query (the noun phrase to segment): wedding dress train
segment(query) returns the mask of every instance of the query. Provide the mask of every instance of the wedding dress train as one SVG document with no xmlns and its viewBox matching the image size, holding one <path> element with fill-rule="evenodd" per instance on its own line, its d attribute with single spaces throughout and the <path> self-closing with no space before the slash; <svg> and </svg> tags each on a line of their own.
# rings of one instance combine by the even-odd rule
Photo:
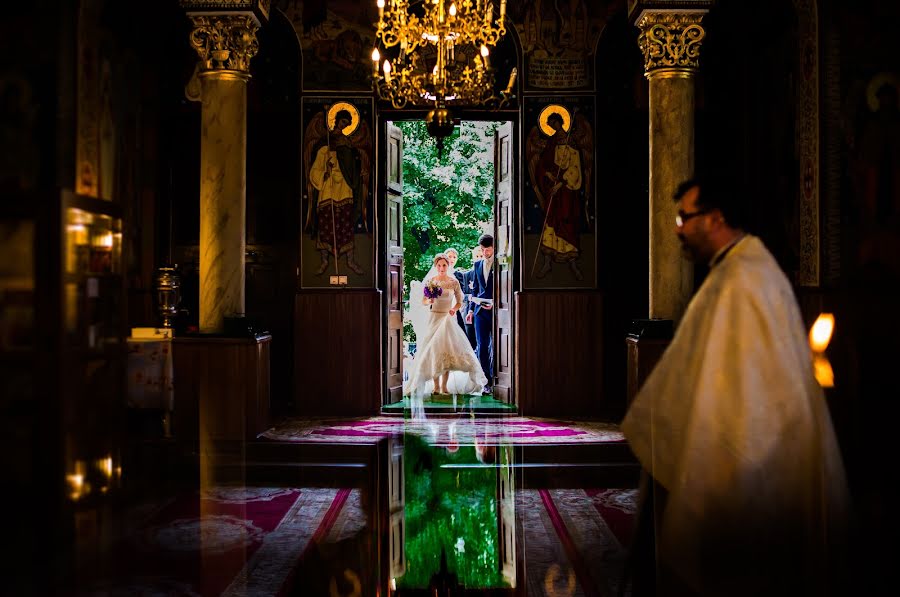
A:
<svg viewBox="0 0 900 597">
<path fill-rule="evenodd" d="M 462 293 L 458 281 L 451 276 L 441 284 L 442 295 L 435 300 L 430 309 L 426 306 L 417 308 L 423 297 L 423 283 L 412 281 L 410 293 L 411 314 L 417 339 L 417 349 L 408 378 L 404 385 L 403 393 L 414 398 L 419 398 L 430 395 L 434 389 L 433 379 L 451 371 L 447 384 L 448 391 L 453 394 L 479 394 L 488 381 L 465 333 L 459 326 L 455 316 L 450 316 L 449 309 L 462 302 Z"/>
</svg>

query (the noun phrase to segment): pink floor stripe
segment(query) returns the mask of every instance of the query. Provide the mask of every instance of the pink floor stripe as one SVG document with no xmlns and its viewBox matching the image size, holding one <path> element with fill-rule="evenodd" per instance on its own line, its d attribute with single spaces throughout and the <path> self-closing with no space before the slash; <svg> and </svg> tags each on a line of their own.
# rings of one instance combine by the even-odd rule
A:
<svg viewBox="0 0 900 597">
<path fill-rule="evenodd" d="M 278 592 L 278 597 L 285 597 L 288 593 L 293 584 L 297 569 L 312 548 L 325 538 L 335 523 L 350 494 L 353 489 L 340 489 L 337 493 L 331 505 L 319 525 L 317 529 L 310 539 L 297 561 L 297 564 L 285 580 L 281 588 Z"/>
<path fill-rule="evenodd" d="M 572 538 L 548 490 L 539 490 L 540 497 L 569 559 L 579 584 L 586 597 L 600 597 L 591 577 L 587 570 L 586 564 L 578 551 Z"/>
</svg>

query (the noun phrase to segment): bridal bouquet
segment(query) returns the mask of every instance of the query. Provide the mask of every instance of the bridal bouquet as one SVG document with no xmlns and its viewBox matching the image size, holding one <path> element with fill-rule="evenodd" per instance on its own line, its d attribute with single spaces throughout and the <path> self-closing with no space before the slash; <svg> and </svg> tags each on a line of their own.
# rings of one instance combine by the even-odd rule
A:
<svg viewBox="0 0 900 597">
<path fill-rule="evenodd" d="M 436 282 L 432 280 L 430 280 L 425 283 L 423 290 L 424 297 L 428 299 L 435 299 L 441 296 L 443 291 L 442 287 Z"/>
</svg>

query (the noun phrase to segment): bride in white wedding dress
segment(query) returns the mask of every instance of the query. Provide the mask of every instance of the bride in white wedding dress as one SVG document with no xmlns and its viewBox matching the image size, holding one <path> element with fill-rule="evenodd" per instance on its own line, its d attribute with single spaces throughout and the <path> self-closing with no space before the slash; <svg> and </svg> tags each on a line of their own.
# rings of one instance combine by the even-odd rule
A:
<svg viewBox="0 0 900 597">
<path fill-rule="evenodd" d="M 446 254 L 440 253 L 433 258 L 434 265 L 423 282 L 412 281 L 410 292 L 410 315 L 416 335 L 417 348 L 403 393 L 414 398 L 422 398 L 432 393 L 449 394 L 479 394 L 488 381 L 466 335 L 456 322 L 456 312 L 462 305 L 463 296 L 459 282 L 453 277 Z M 429 281 L 441 287 L 443 293 L 433 300 L 424 296 L 424 288 Z"/>
</svg>

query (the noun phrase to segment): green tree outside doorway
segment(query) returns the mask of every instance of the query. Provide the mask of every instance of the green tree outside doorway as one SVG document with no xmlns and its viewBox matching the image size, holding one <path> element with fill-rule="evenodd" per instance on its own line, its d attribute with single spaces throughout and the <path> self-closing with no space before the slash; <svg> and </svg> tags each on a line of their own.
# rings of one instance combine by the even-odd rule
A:
<svg viewBox="0 0 900 597">
<path fill-rule="evenodd" d="M 410 281 L 423 279 L 431 267 L 433 255 L 452 247 L 460 253 L 456 268 L 464 270 L 472 267 L 471 251 L 481 234 L 492 229 L 494 200 L 493 139 L 498 122 L 464 121 L 445 142 L 444 156 L 438 160 L 434 140 L 428 135 L 424 121 L 395 121 L 403 133 L 404 299 L 408 301 Z M 411 326 L 404 330 L 404 340 L 411 340 Z"/>
</svg>

